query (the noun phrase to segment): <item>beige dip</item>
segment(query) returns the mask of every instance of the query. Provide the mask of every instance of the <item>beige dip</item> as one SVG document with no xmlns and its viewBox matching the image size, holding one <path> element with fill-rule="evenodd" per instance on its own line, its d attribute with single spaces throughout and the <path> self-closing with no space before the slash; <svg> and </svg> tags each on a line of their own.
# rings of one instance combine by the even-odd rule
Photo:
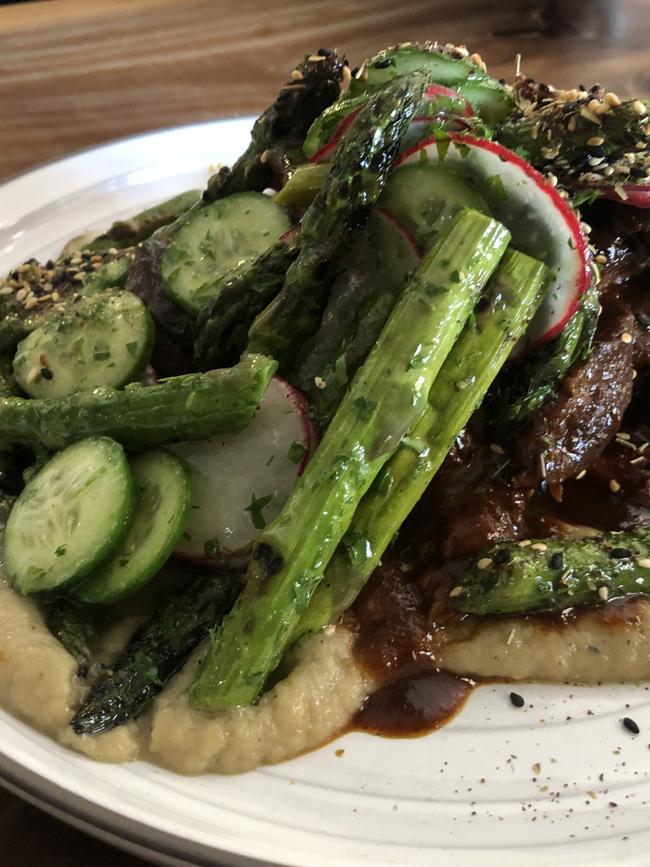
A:
<svg viewBox="0 0 650 867">
<path fill-rule="evenodd" d="M 0 702 L 4 708 L 69 747 L 100 761 L 119 762 L 147 759 L 181 773 L 194 774 L 209 771 L 239 773 L 267 763 L 277 763 L 319 746 L 343 730 L 374 687 L 352 656 L 352 634 L 343 627 L 331 627 L 305 641 L 297 651 L 293 670 L 253 707 L 210 715 L 190 709 L 185 693 L 201 655 L 197 653 L 181 673 L 174 678 L 146 717 L 101 736 L 77 736 L 67 724 L 83 693 L 83 683 L 77 678 L 75 662 L 46 628 L 34 603 L 14 593 L 4 581 L 0 581 Z M 441 667 L 460 674 L 537 680 L 595 682 L 650 679 L 650 602 L 637 602 L 632 621 L 606 626 L 596 614 L 583 616 L 576 624 L 553 630 L 533 620 L 503 619 L 448 628 L 438 654 Z"/>
</svg>

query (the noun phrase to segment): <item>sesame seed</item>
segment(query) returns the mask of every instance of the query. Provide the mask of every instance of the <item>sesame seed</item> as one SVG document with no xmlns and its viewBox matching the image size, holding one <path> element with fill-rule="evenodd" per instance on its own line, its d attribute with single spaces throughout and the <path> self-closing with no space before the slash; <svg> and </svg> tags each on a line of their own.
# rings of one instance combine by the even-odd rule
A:
<svg viewBox="0 0 650 867">
<path fill-rule="evenodd" d="M 511 702 L 514 707 L 521 708 L 525 703 L 524 698 L 520 695 L 512 691 L 509 696 Z"/>
<path fill-rule="evenodd" d="M 518 544 L 519 547 L 523 548 L 527 547 L 531 545 L 531 540 L 527 539 L 521 540 Z"/>
<path fill-rule="evenodd" d="M 295 69 L 291 72 L 291 76 L 290 76 L 292 80 L 297 81 L 303 80 L 304 77 L 301 71 L 297 69 Z"/>
<path fill-rule="evenodd" d="M 22 301 L 27 297 L 29 290 L 25 288 L 22 288 L 18 290 L 16 294 L 16 298 L 18 301 Z"/>
<path fill-rule="evenodd" d="M 532 550 L 542 551 L 546 551 L 548 547 L 545 543 L 541 542 L 536 542 L 531 545 Z"/>
<path fill-rule="evenodd" d="M 616 479 L 610 479 L 609 483 L 609 487 L 610 491 L 614 493 L 618 493 L 621 489 L 621 485 L 620 484 Z"/>
<path fill-rule="evenodd" d="M 479 570 L 483 570 L 488 569 L 493 563 L 493 559 L 489 557 L 485 557 L 478 560 L 476 565 Z"/>
<path fill-rule="evenodd" d="M 25 309 L 28 310 L 32 309 L 37 306 L 39 302 L 37 297 L 33 296 L 27 298 L 24 305 Z"/>
<path fill-rule="evenodd" d="M 643 102 L 639 100 L 635 100 L 632 107 L 636 114 L 644 117 L 647 113 L 647 109 Z"/>
<path fill-rule="evenodd" d="M 461 595 L 464 591 L 464 587 L 459 585 L 459 586 L 454 587 L 449 593 L 449 597 L 451 598 L 455 598 Z"/>
<path fill-rule="evenodd" d="M 625 717 L 622 721 L 623 726 L 629 731 L 634 734 L 639 734 L 640 730 L 638 725 L 635 721 L 630 718 Z"/>
<path fill-rule="evenodd" d="M 604 585 L 598 588 L 598 594 L 599 598 L 603 601 L 607 601 L 609 597 L 609 588 Z"/>
<path fill-rule="evenodd" d="M 603 137 L 599 136 L 594 136 L 587 140 L 587 145 L 592 146 L 598 146 L 602 145 L 605 141 Z"/>
<path fill-rule="evenodd" d="M 635 562 L 641 568 L 646 569 L 650 569 L 650 558 L 637 558 Z"/>
<path fill-rule="evenodd" d="M 491 443 L 490 446 L 490 450 L 494 453 L 498 455 L 502 455 L 506 453 L 505 452 L 504 450 L 499 444 L 495 443 Z"/>
<path fill-rule="evenodd" d="M 604 96 L 604 100 L 612 107 L 616 107 L 621 105 L 621 100 L 616 93 L 612 92 L 607 92 Z"/>
<path fill-rule="evenodd" d="M 540 474 L 543 479 L 545 479 L 547 474 L 546 469 L 545 455 L 541 452 L 538 458 L 539 462 Z"/>
<path fill-rule="evenodd" d="M 629 461 L 630 465 L 637 465 L 643 463 L 647 461 L 646 457 L 642 455 L 641 455 Z"/>
<path fill-rule="evenodd" d="M 8 295 L 13 294 L 14 290 L 11 286 L 5 286 L 1 288 L 0 289 L 0 295 Z"/>
<path fill-rule="evenodd" d="M 633 342 L 633 336 L 628 332 L 623 332 L 620 337 L 621 341 L 625 344 L 629 344 Z"/>
<path fill-rule="evenodd" d="M 595 258 L 595 261 L 600 264 L 607 264 L 608 259 L 606 255 L 602 254 L 598 254 Z"/>
<path fill-rule="evenodd" d="M 601 163 L 605 161 L 605 157 L 601 157 L 593 156 L 588 159 L 588 164 L 592 167 L 596 167 L 600 165 Z"/>
<path fill-rule="evenodd" d="M 314 377 L 314 383 L 317 388 L 321 390 L 322 390 L 326 388 L 326 382 L 322 377 L 318 376 Z"/>
<path fill-rule="evenodd" d="M 587 471 L 584 469 L 583 469 L 575 476 L 576 480 L 580 480 L 586 476 Z"/>
</svg>

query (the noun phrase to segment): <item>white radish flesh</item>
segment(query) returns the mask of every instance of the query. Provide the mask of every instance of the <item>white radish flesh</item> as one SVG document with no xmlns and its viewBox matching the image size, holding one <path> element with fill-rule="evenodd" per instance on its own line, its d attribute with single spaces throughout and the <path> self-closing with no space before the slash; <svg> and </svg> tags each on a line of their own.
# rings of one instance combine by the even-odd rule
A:
<svg viewBox="0 0 650 867">
<path fill-rule="evenodd" d="M 316 437 L 303 396 L 282 379 L 276 376 L 271 382 L 251 423 L 241 432 L 215 437 L 209 440 L 176 444 L 169 447 L 186 460 L 192 471 L 193 499 L 190 516 L 176 553 L 200 560 L 219 554 L 227 555 L 242 549 L 255 539 L 260 529 L 276 517 L 302 471 L 315 444 Z"/>
</svg>

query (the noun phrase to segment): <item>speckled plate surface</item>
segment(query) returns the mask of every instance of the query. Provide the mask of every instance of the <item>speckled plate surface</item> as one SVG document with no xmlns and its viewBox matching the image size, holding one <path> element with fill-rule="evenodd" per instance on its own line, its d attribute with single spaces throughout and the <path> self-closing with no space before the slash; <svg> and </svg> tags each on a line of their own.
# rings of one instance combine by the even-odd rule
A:
<svg viewBox="0 0 650 867">
<path fill-rule="evenodd" d="M 98 764 L 66 751 L 4 713 L 0 713 L 0 782 L 70 822 L 161 864 L 277 864 L 316 867 L 360 865 L 410 867 L 497 867 L 650 864 L 650 694 L 646 686 L 573 687 L 523 684 L 516 688 L 526 701 L 518 710 L 509 701 L 510 686 L 488 685 L 476 690 L 463 711 L 445 728 L 420 739 L 390 740 L 354 733 L 296 761 L 237 777 L 184 778 L 142 763 L 120 766 Z M 165 131 L 104 146 L 37 169 L 0 187 L 0 272 L 33 255 L 43 259 L 58 252 L 67 239 L 90 227 L 98 227 L 187 188 L 203 186 L 211 163 L 229 162 L 246 146 L 250 119 L 215 122 Z M 623 716 L 635 718 L 642 733 L 634 737 L 620 725 Z"/>
</svg>

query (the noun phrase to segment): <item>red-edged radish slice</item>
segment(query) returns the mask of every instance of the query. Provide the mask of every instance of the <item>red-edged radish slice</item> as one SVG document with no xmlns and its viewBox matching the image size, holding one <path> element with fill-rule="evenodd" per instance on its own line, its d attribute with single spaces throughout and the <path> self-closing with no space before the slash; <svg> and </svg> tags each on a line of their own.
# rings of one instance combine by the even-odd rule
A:
<svg viewBox="0 0 650 867">
<path fill-rule="evenodd" d="M 209 440 L 175 444 L 169 448 L 183 457 L 191 467 L 193 491 L 190 515 L 184 534 L 175 552 L 196 560 L 202 560 L 217 551 L 227 555 L 243 548 L 256 538 L 259 529 L 278 515 L 316 444 L 315 430 L 309 418 L 307 405 L 302 395 L 281 378 L 273 377 L 251 423 L 242 432 L 214 437 Z"/>
<path fill-rule="evenodd" d="M 613 201 L 630 206 L 645 209 L 650 208 L 650 186 L 638 184 L 623 184 L 622 188 L 624 195 L 620 195 L 613 186 L 597 185 L 594 188 L 599 190 L 605 197 Z"/>
<path fill-rule="evenodd" d="M 385 208 L 379 207 L 374 210 L 379 217 L 385 220 L 398 231 L 406 243 L 406 249 L 408 252 L 400 258 L 404 260 L 408 259 L 409 266 L 408 271 L 413 270 L 417 265 L 422 256 L 422 250 L 417 240 L 411 231 L 399 221 L 397 217 Z"/>
<path fill-rule="evenodd" d="M 554 277 L 546 297 L 528 329 L 526 336 L 512 354 L 519 355 L 529 346 L 549 341 L 558 335 L 577 308 L 580 297 L 589 285 L 591 278 L 587 240 L 580 227 L 579 219 L 566 201 L 535 169 L 519 156 L 496 142 L 477 139 L 466 134 L 452 133 L 446 152 L 439 141 L 432 138 L 418 144 L 403 154 L 398 161 L 398 166 L 424 159 L 439 162 L 442 150 L 445 163 L 472 177 L 487 200 L 495 216 L 511 230 L 514 246 L 542 260 L 552 269 Z"/>
<path fill-rule="evenodd" d="M 331 159 L 332 154 L 341 138 L 353 122 L 360 110 L 360 107 L 355 109 L 343 118 L 335 128 L 333 134 L 329 141 L 313 154 L 309 160 L 312 163 L 325 162 Z"/>
</svg>

